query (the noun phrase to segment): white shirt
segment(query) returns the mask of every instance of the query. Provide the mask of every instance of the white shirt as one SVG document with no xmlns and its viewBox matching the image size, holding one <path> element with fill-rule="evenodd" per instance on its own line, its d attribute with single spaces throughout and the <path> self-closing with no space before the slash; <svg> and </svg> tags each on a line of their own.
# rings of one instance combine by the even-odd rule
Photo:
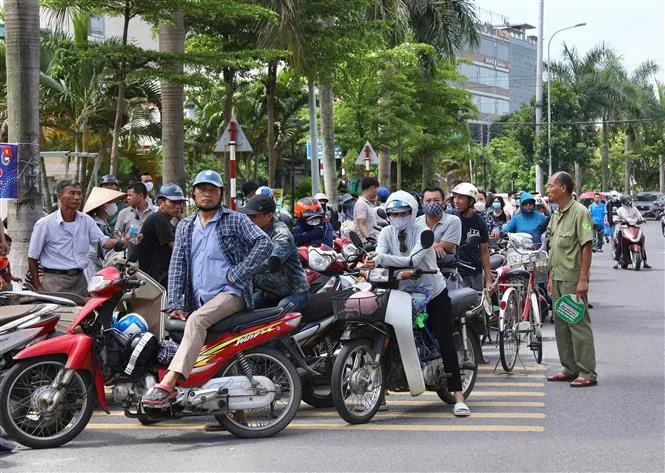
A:
<svg viewBox="0 0 665 473">
<path fill-rule="evenodd" d="M 90 245 L 96 245 L 99 241 L 103 245 L 110 238 L 105 236 L 90 216 L 77 210 L 74 222 L 64 222 L 60 209 L 53 213 L 38 220 L 32 232 L 28 253 L 28 257 L 39 261 L 44 268 L 63 270 L 82 269 L 88 267 Z"/>
</svg>

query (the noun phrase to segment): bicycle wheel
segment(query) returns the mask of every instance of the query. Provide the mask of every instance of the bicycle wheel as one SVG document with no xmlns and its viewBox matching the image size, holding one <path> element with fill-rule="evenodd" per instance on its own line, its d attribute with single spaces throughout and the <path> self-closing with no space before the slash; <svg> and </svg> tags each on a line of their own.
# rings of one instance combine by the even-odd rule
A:
<svg viewBox="0 0 665 473">
<path fill-rule="evenodd" d="M 509 295 L 505 311 L 504 329 L 499 332 L 499 351 L 501 364 L 504 371 L 509 372 L 513 370 L 519 351 L 519 338 L 518 327 L 519 305 L 516 293 L 513 290 Z"/>
<path fill-rule="evenodd" d="M 529 347 L 532 351 L 535 359 L 537 363 L 541 364 L 543 355 L 542 336 L 541 330 L 542 326 L 541 317 L 536 317 L 533 303 L 532 302 L 529 317 L 530 328 L 529 337 Z M 540 302 L 536 294 L 535 298 L 538 303 Z"/>
</svg>

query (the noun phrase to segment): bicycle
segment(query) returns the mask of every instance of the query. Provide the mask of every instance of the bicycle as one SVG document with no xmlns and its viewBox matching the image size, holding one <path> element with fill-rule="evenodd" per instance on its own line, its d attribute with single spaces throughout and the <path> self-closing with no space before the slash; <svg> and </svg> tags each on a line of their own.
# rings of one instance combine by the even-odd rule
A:
<svg viewBox="0 0 665 473">
<path fill-rule="evenodd" d="M 511 269 L 502 276 L 507 282 L 501 283 L 502 298 L 499 305 L 500 309 L 499 318 L 499 351 L 502 367 L 507 373 L 512 371 L 519 354 L 520 344 L 528 342 L 528 346 L 531 350 L 537 363 L 542 363 L 542 331 L 541 304 L 542 295 L 539 291 L 538 284 L 546 280 L 548 272 L 548 256 L 546 251 L 526 249 L 511 238 L 507 259 Z"/>
</svg>

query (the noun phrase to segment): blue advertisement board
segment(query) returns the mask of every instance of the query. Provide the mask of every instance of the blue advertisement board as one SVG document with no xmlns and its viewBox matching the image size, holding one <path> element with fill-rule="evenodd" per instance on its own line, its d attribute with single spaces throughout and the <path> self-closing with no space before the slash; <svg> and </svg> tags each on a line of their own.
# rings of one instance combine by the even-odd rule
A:
<svg viewBox="0 0 665 473">
<path fill-rule="evenodd" d="M 18 199 L 18 156 L 19 152 L 17 144 L 0 143 L 0 199 Z"/>
</svg>

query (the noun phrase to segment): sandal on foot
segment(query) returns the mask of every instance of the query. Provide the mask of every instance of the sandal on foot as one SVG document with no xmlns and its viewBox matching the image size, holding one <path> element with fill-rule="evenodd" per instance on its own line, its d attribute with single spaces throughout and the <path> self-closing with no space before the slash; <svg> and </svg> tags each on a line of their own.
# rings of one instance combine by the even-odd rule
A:
<svg viewBox="0 0 665 473">
<path fill-rule="evenodd" d="M 573 376 L 569 376 L 561 372 L 555 374 L 547 376 L 547 378 L 546 378 L 548 382 L 570 382 L 574 380 L 576 378 Z"/>
<path fill-rule="evenodd" d="M 454 405 L 453 410 L 453 414 L 457 417 L 466 417 L 470 416 L 471 412 L 468 406 L 463 402 L 458 402 Z"/>
<path fill-rule="evenodd" d="M 177 390 L 175 390 L 166 385 L 156 384 L 143 396 L 141 402 L 145 405 L 151 407 L 163 407 L 172 403 L 177 398 Z"/>
<path fill-rule="evenodd" d="M 570 387 L 577 388 L 582 388 L 596 386 L 598 381 L 594 380 L 590 380 L 582 377 L 578 377 L 570 383 Z"/>
</svg>

